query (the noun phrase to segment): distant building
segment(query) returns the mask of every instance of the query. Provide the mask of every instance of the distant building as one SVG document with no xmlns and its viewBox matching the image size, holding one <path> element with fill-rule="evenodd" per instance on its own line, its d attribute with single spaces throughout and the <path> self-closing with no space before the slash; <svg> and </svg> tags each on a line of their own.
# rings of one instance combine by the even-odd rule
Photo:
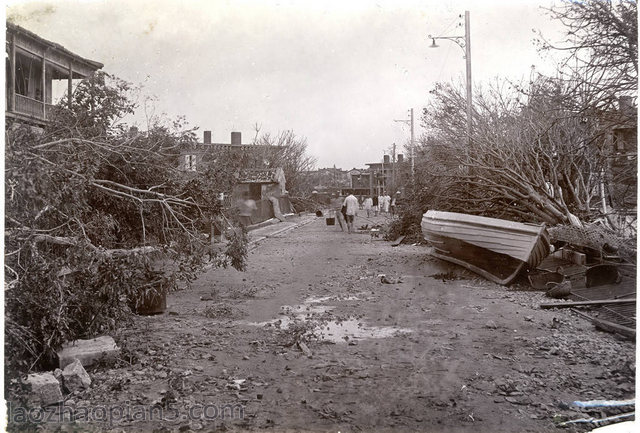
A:
<svg viewBox="0 0 640 433">
<path fill-rule="evenodd" d="M 237 184 L 232 191 L 222 191 L 225 207 L 234 207 L 239 200 L 251 199 L 256 201 L 257 208 L 250 217 L 251 223 L 255 224 L 274 217 L 275 214 L 271 198 L 277 198 L 279 212 L 286 213 L 291 212 L 291 205 L 285 189 L 286 180 L 283 169 L 279 167 L 270 167 L 266 158 L 270 153 L 278 150 L 280 146 L 243 144 L 241 132 L 231 132 L 231 143 L 213 143 L 211 139 L 211 131 L 204 131 L 202 142 L 182 151 L 179 158 L 179 167 L 187 174 L 201 170 L 206 158 L 208 164 L 225 164 L 225 158 L 232 158 L 236 156 L 251 156 L 245 160 L 252 162 L 251 166 L 241 167 L 237 172 Z"/>
<path fill-rule="evenodd" d="M 313 171 L 309 173 L 309 176 L 313 185 L 313 189 L 320 192 L 327 190 L 337 190 L 349 185 L 349 176 L 348 172 L 334 166 L 335 167 L 321 168 Z"/>
<path fill-rule="evenodd" d="M 342 191 L 342 194 L 352 193 L 358 196 L 370 195 L 371 189 L 371 178 L 369 170 L 362 169 L 358 169 L 354 168 L 348 171 L 350 183 L 349 188 Z"/>
<path fill-rule="evenodd" d="M 197 171 L 205 156 L 226 151 L 242 153 L 247 152 L 259 156 L 268 151 L 273 150 L 278 148 L 278 146 L 257 145 L 249 144 L 242 144 L 242 137 L 241 132 L 231 132 L 231 143 L 212 143 L 211 138 L 211 131 L 204 131 L 203 138 L 203 142 L 197 144 L 193 147 L 182 151 L 180 157 L 180 169 L 187 171 Z M 262 168 L 270 168 L 264 162 Z"/>
<path fill-rule="evenodd" d="M 82 57 L 75 54 L 58 44 L 44 39 L 34 33 L 12 23 L 6 21 L 6 91 L 5 96 L 6 118 L 32 123 L 38 125 L 43 125 L 47 119 L 53 102 L 53 80 L 67 81 L 67 91 L 70 96 L 73 89 L 73 80 L 79 80 L 84 79 L 103 67 L 103 64 Z"/>
<path fill-rule="evenodd" d="M 383 155 L 383 162 L 367 163 L 368 169 L 366 173 L 366 177 L 369 182 L 370 195 L 381 195 L 386 192 L 390 195 L 403 190 L 404 179 L 410 167 L 402 154 L 397 154 L 396 161 L 392 161 L 390 155 Z M 365 177 L 364 172 L 360 177 Z M 360 179 L 360 185 L 362 185 L 362 180 Z"/>
</svg>

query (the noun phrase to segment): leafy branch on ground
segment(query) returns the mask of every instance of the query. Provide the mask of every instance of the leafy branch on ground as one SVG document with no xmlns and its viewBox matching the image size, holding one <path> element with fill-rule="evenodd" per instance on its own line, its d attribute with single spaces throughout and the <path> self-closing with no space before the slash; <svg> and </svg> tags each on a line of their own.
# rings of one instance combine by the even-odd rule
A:
<svg viewBox="0 0 640 433">
<path fill-rule="evenodd" d="M 6 129 L 5 178 L 6 225 L 5 236 L 5 359 L 9 368 L 25 371 L 51 366 L 55 361 L 55 352 L 64 342 L 114 331 L 126 323 L 135 304 L 149 291 L 176 289 L 179 282 L 189 285 L 206 265 L 244 269 L 247 256 L 246 233 L 238 229 L 224 251 L 212 251 L 207 235 L 210 221 L 223 210 L 215 196 L 231 187 L 206 173 L 186 173 L 179 169 L 180 153 L 196 145 L 195 134 L 181 118 L 171 122 L 153 121 L 145 133 L 123 124 L 122 119 L 136 108 L 132 100 L 132 85 L 100 72 L 79 84 L 72 96 L 71 109 L 66 99 L 52 111 L 51 121 L 41 132 L 26 125 L 8 124 Z"/>
</svg>

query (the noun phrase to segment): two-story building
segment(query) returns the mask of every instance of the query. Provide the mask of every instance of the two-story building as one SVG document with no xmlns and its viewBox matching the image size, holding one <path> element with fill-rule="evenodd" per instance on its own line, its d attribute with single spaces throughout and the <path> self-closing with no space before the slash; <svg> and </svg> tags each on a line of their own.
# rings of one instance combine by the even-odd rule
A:
<svg viewBox="0 0 640 433">
<path fill-rule="evenodd" d="M 381 195 L 386 192 L 391 195 L 403 190 L 403 178 L 407 170 L 407 165 L 402 154 L 398 154 L 396 160 L 392 161 L 390 155 L 383 155 L 383 162 L 367 163 L 368 168 L 367 172 L 370 191 L 369 195 Z"/>
<path fill-rule="evenodd" d="M 5 111 L 6 118 L 31 123 L 35 125 L 43 125 L 47 118 L 54 100 L 53 87 L 54 81 L 66 82 L 66 91 L 70 97 L 73 90 L 73 80 L 82 80 L 102 68 L 103 64 L 87 59 L 75 54 L 58 44 L 44 39 L 34 33 L 12 23 L 6 21 L 6 78 Z"/>
</svg>

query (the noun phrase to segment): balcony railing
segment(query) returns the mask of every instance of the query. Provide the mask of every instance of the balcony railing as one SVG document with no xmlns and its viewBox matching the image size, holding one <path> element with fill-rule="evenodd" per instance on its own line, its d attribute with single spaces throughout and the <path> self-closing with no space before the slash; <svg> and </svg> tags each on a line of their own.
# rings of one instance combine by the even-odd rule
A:
<svg viewBox="0 0 640 433">
<path fill-rule="evenodd" d="M 41 101 L 36 100 L 26 96 L 17 94 L 15 96 L 15 105 L 14 112 L 38 118 L 39 119 L 46 119 L 50 117 L 51 110 L 53 109 L 54 105 L 50 104 L 45 104 Z"/>
</svg>

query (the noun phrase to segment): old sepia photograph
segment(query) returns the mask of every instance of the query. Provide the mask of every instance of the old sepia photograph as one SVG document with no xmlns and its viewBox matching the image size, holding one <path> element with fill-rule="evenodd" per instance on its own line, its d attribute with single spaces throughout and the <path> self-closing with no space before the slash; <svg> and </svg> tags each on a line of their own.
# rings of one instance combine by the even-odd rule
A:
<svg viewBox="0 0 640 433">
<path fill-rule="evenodd" d="M 181 433 L 186 432 L 570 432 L 627 433 L 636 431 L 638 17 L 636 0 L 9 0 L 5 2 L 4 256 L 4 381 L 1 419 L 7 432 Z"/>
</svg>

